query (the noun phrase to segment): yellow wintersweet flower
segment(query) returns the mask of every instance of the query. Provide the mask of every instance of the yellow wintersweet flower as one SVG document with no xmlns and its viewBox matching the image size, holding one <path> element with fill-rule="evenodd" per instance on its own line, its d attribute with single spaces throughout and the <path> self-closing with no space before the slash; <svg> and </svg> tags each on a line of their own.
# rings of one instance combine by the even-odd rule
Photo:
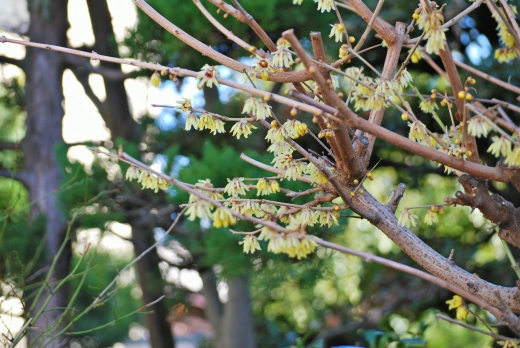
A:
<svg viewBox="0 0 520 348">
<path fill-rule="evenodd" d="M 440 28 L 444 22 L 444 18 L 441 12 L 442 8 L 440 9 L 434 9 L 429 13 L 424 8 L 421 12 L 417 21 L 419 28 L 423 30 L 426 34 L 424 38 L 428 40 L 426 47 L 426 53 L 432 53 L 439 54 L 440 50 L 443 50 L 446 41 L 446 37 L 444 32 L 448 30 L 447 28 Z"/>
<path fill-rule="evenodd" d="M 211 66 L 207 64 L 205 64 L 201 70 L 197 75 L 197 79 L 201 79 L 200 80 L 197 86 L 199 90 L 203 88 L 204 84 L 205 85 L 211 89 L 214 83 L 218 88 L 219 84 L 217 78 L 220 74 L 216 71 L 217 67 L 215 66 Z"/>
<path fill-rule="evenodd" d="M 270 106 L 262 100 L 252 96 L 247 99 L 242 110 L 242 114 L 250 114 L 258 119 L 265 119 L 272 116 L 272 111 Z"/>
<path fill-rule="evenodd" d="M 487 151 L 488 152 L 494 155 L 495 157 L 506 156 L 510 155 L 512 148 L 511 150 L 512 145 L 510 140 L 502 136 L 502 137 L 493 136 L 492 139 L 493 142 L 489 147 Z"/>
<path fill-rule="evenodd" d="M 458 295 L 454 295 L 452 299 L 445 302 L 449 305 L 448 311 L 449 310 L 459 308 L 459 307 L 464 305 L 464 300 Z"/>
<path fill-rule="evenodd" d="M 251 129 L 255 129 L 258 128 L 249 123 L 250 122 L 246 119 L 242 119 L 240 122 L 236 122 L 231 129 L 232 134 L 237 137 L 238 140 L 243 135 L 245 139 L 246 138 L 252 133 Z"/>
<path fill-rule="evenodd" d="M 183 111 L 183 112 L 187 112 L 191 110 L 192 106 L 191 101 L 191 99 L 187 98 L 182 98 L 182 100 L 175 101 L 178 105 L 173 106 L 177 109 L 179 109 Z"/>
<path fill-rule="evenodd" d="M 236 224 L 236 220 L 228 209 L 224 207 L 218 207 L 213 213 L 211 217 L 213 221 L 213 226 L 217 228 L 223 227 L 227 227 L 230 225 L 234 225 Z"/>
<path fill-rule="evenodd" d="M 270 180 L 269 183 L 270 189 L 272 193 L 275 193 L 280 192 L 280 188 L 279 183 L 275 180 Z"/>
<path fill-rule="evenodd" d="M 193 128 L 197 130 L 198 129 L 200 128 L 200 121 L 198 117 L 193 113 L 190 113 L 186 120 L 185 125 L 185 130 L 189 131 L 193 125 Z"/>
<path fill-rule="evenodd" d="M 497 343 L 505 348 L 518 348 L 519 346 L 519 340 L 517 339 L 510 339 L 512 340 L 502 341 L 498 341 Z"/>
<path fill-rule="evenodd" d="M 259 56 L 256 57 L 260 60 L 255 64 L 254 70 L 258 73 L 260 73 L 262 80 L 267 81 L 269 75 L 275 72 L 275 70 L 272 65 L 273 65 L 271 59 L 265 58 L 263 58 Z"/>
<path fill-rule="evenodd" d="M 336 23 L 337 24 L 331 25 L 332 28 L 329 36 L 329 38 L 335 36 L 335 42 L 342 42 L 343 38 L 344 30 L 344 26 L 341 24 Z"/>
<path fill-rule="evenodd" d="M 269 228 L 264 226 L 262 229 L 258 238 L 260 240 L 268 241 L 272 239 L 276 234 L 276 232 Z"/>
<path fill-rule="evenodd" d="M 468 128 L 468 132 L 472 135 L 479 138 L 482 136 L 487 137 L 489 131 L 493 130 L 493 129 L 489 123 L 484 119 L 478 116 L 474 116 L 476 117 L 472 117 L 469 123 Z"/>
<path fill-rule="evenodd" d="M 267 250 L 274 253 L 280 253 L 284 251 L 286 246 L 286 242 L 284 237 L 281 234 L 277 233 L 271 236 L 270 237 L 270 238 Z"/>
<path fill-rule="evenodd" d="M 511 166 L 520 166 L 520 147 L 515 147 L 513 151 L 506 157 L 505 161 L 506 165 Z"/>
<path fill-rule="evenodd" d="M 249 253 L 253 254 L 256 250 L 261 250 L 261 248 L 258 241 L 254 235 L 248 235 L 244 237 L 243 241 L 239 242 L 239 244 L 243 245 L 243 249 L 244 253 Z"/>
<path fill-rule="evenodd" d="M 333 224 L 335 225 L 339 225 L 337 218 L 338 214 L 338 212 L 326 211 L 320 211 L 319 214 L 320 222 L 320 226 L 322 226 L 326 225 L 330 228 Z"/>
<path fill-rule="evenodd" d="M 401 213 L 397 223 L 408 228 L 411 226 L 415 227 L 416 225 L 417 216 L 411 213 L 408 209 L 404 209 Z"/>
<path fill-rule="evenodd" d="M 286 142 L 274 142 L 268 147 L 267 151 L 272 153 L 276 156 L 278 156 L 288 154 L 292 154 L 294 150 L 294 149 L 291 145 Z"/>
<path fill-rule="evenodd" d="M 293 139 L 295 139 L 308 133 L 308 128 L 306 124 L 301 122 L 297 120 L 289 120 L 284 123 L 282 127 L 286 130 L 287 134 Z"/>
<path fill-rule="evenodd" d="M 137 179 L 139 176 L 139 169 L 132 165 L 127 169 L 126 176 L 126 180 L 131 181 L 134 179 Z"/>
<path fill-rule="evenodd" d="M 438 223 L 438 218 L 437 213 L 435 208 L 432 208 L 435 206 L 431 206 L 433 207 L 430 207 L 425 215 L 424 221 L 427 225 L 431 225 L 434 223 Z"/>
<path fill-rule="evenodd" d="M 324 184 L 329 182 L 329 181 L 322 171 L 317 168 L 313 163 L 308 163 L 305 169 L 305 173 L 307 174 L 311 177 L 313 184 L 319 185 Z M 329 171 L 332 173 L 333 168 L 332 167 L 328 167 Z"/>
<path fill-rule="evenodd" d="M 497 59 L 499 63 L 508 63 L 512 60 L 518 57 L 517 53 L 516 52 L 513 48 L 501 48 L 496 50 L 494 55 L 495 59 Z"/>
<path fill-rule="evenodd" d="M 276 125 L 269 129 L 265 138 L 267 140 L 272 143 L 278 142 L 285 142 L 285 139 L 289 137 L 289 133 L 287 132 L 286 128 L 282 127 L 276 123 Z"/>
<path fill-rule="evenodd" d="M 287 167 L 285 172 L 284 177 L 285 178 L 289 180 L 296 180 L 301 177 L 305 168 L 305 163 L 292 161 Z"/>
<path fill-rule="evenodd" d="M 322 14 L 325 11 L 330 12 L 332 8 L 333 10 L 334 8 L 334 1 L 332 0 L 315 0 L 313 1 L 318 3 L 318 11 L 322 10 L 321 11 Z"/>
<path fill-rule="evenodd" d="M 273 66 L 281 68 L 290 68 L 294 63 L 294 59 L 293 61 L 292 55 L 289 50 L 290 45 L 287 41 L 282 38 L 277 41 L 277 51 L 273 53 L 273 57 L 272 62 Z"/>
<path fill-rule="evenodd" d="M 257 196 L 263 195 L 267 195 L 271 194 L 271 190 L 266 179 L 265 178 L 261 178 L 263 179 L 258 180 L 256 187 L 257 187 Z"/>
<path fill-rule="evenodd" d="M 235 178 L 232 180 L 227 179 L 228 183 L 225 188 L 224 192 L 229 195 L 231 196 L 238 195 L 245 195 L 247 190 L 248 192 L 249 190 L 247 187 L 243 182 L 244 178 L 240 177 L 241 178 Z"/>
<path fill-rule="evenodd" d="M 209 218 L 211 215 L 211 211 L 212 205 L 209 203 L 203 200 L 197 200 L 197 201 L 190 205 L 188 209 L 186 211 L 186 215 L 188 215 L 188 220 L 192 221 L 196 218 L 202 219 L 205 218 Z"/>
</svg>

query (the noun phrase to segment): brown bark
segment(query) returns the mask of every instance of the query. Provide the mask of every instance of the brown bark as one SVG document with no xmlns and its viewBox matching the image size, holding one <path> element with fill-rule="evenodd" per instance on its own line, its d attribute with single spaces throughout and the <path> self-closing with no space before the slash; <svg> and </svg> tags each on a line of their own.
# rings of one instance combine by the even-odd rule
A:
<svg viewBox="0 0 520 348">
<path fill-rule="evenodd" d="M 472 207 L 473 209 L 478 208 L 485 218 L 496 224 L 500 227 L 499 237 L 509 243 L 520 249 L 520 209 L 516 208 L 512 203 L 506 200 L 501 196 L 497 194 L 489 195 L 488 180 L 482 179 L 476 179 L 466 174 L 460 177 L 459 181 L 464 189 L 465 193 L 458 191 L 455 198 L 446 198 L 446 203 L 463 205 Z"/>
<path fill-rule="evenodd" d="M 428 272 L 477 296 L 494 306 L 500 309 L 501 301 L 497 296 L 497 292 L 500 294 L 501 298 L 510 309 L 516 313 L 520 312 L 520 293 L 517 287 L 507 287 L 499 286 L 478 279 L 468 272 L 457 266 L 449 259 L 439 254 L 407 228 L 398 224 L 397 219 L 389 207 L 379 202 L 367 192 L 352 200 L 351 209 L 356 212 L 360 209 L 369 209 L 374 212 L 374 216 L 367 219 L 384 233 L 403 251 Z"/>
<path fill-rule="evenodd" d="M 62 120 L 64 112 L 62 107 L 63 95 L 62 85 L 63 65 L 63 58 L 61 53 L 37 49 L 27 48 L 26 93 L 27 104 L 26 135 L 21 145 L 25 158 L 24 170 L 28 173 L 27 186 L 29 193 L 29 200 L 34 203 L 31 210 L 32 219 L 41 214 L 45 215 L 47 234 L 45 255 L 47 262 L 56 254 L 62 242 L 66 231 L 63 217 L 57 205 L 57 195 L 47 195 L 59 187 L 61 179 L 55 152 L 55 146 L 62 142 Z M 58 0 L 46 2 L 32 0 L 27 2 L 30 15 L 29 37 L 34 41 L 63 46 L 67 44 L 66 33 L 68 28 L 67 15 L 67 0 Z M 29 341 L 50 324 L 61 314 L 61 310 L 48 310 L 33 325 L 39 329 L 30 330 Z M 66 248 L 51 279 L 62 279 L 68 274 L 70 259 L 70 248 Z M 65 307 L 68 302 L 67 286 L 64 286 L 52 299 L 46 308 Z M 41 297 L 40 302 L 45 300 L 49 294 L 47 290 Z M 36 311 L 43 304 L 36 303 Z"/>
</svg>

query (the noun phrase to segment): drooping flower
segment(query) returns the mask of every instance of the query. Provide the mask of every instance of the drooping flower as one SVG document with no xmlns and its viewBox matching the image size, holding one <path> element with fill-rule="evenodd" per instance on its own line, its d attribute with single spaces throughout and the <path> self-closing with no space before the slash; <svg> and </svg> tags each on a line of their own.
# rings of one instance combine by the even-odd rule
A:
<svg viewBox="0 0 520 348">
<path fill-rule="evenodd" d="M 276 232 L 269 228 L 264 226 L 262 229 L 258 238 L 260 240 L 268 241 L 269 240 L 276 234 Z"/>
<path fill-rule="evenodd" d="M 126 176 L 126 180 L 131 181 L 134 179 L 137 179 L 139 176 L 139 169 L 132 165 L 127 169 Z"/>
<path fill-rule="evenodd" d="M 411 226 L 415 227 L 416 225 L 417 216 L 411 213 L 408 209 L 404 209 L 401 213 L 397 223 L 408 228 Z"/>
<path fill-rule="evenodd" d="M 291 145 L 286 142 L 274 142 L 268 147 L 267 151 L 272 153 L 276 156 L 288 154 L 292 154 L 294 150 Z"/>
<path fill-rule="evenodd" d="M 482 136 L 487 137 L 488 133 L 492 130 L 493 130 L 492 126 L 484 119 L 478 116 L 476 116 L 472 118 L 471 119 L 468 126 L 468 132 L 472 135 L 479 138 Z"/>
<path fill-rule="evenodd" d="M 508 63 L 519 56 L 517 55 L 516 51 L 512 48 L 500 48 L 496 50 L 494 55 L 495 59 L 497 59 L 499 63 Z"/>
<path fill-rule="evenodd" d="M 417 20 L 418 27 L 426 33 L 424 38 L 428 40 L 426 46 L 426 53 L 432 53 L 439 54 L 440 50 L 443 50 L 446 42 L 446 37 L 444 32 L 448 30 L 447 28 L 443 28 L 441 27 L 444 22 L 444 18 L 441 12 L 442 8 L 440 9 L 434 9 L 429 12 L 423 8 Z"/>
<path fill-rule="evenodd" d="M 425 215 L 424 221 L 426 225 L 431 225 L 434 223 L 438 223 L 438 218 L 436 209 L 431 209 L 435 206 L 431 206 L 433 207 L 430 207 Z"/>
<path fill-rule="evenodd" d="M 487 151 L 488 152 L 492 154 L 496 157 L 500 157 L 501 155 L 505 157 L 509 155 L 511 153 L 512 149 L 512 145 L 511 141 L 503 136 L 501 137 L 493 136 L 492 139 L 493 142 L 489 147 Z"/>
<path fill-rule="evenodd" d="M 335 36 L 335 42 L 342 42 L 343 38 L 344 30 L 345 29 L 343 25 L 337 23 L 333 25 L 331 24 L 332 29 L 331 30 L 329 37 L 330 38 L 334 36 Z"/>
<path fill-rule="evenodd" d="M 199 90 L 203 88 L 204 84 L 205 85 L 211 89 L 214 83 L 218 88 L 219 84 L 217 78 L 220 74 L 216 71 L 217 67 L 215 66 L 211 66 L 207 64 L 205 64 L 201 70 L 197 75 L 197 79 L 201 79 L 200 80 L 197 86 Z"/>
<path fill-rule="evenodd" d="M 224 192 L 229 195 L 231 196 L 240 195 L 245 195 L 247 190 L 248 192 L 249 190 L 245 184 L 243 183 L 244 179 L 245 178 L 241 177 L 239 178 L 235 178 L 232 180 L 227 179 L 228 183 L 225 188 Z"/>
<path fill-rule="evenodd" d="M 192 203 L 186 211 L 186 215 L 188 216 L 188 220 L 192 221 L 196 218 L 202 219 L 211 217 L 211 211 L 212 205 L 206 201 L 202 200 L 197 200 L 196 202 Z"/>
<path fill-rule="evenodd" d="M 333 224 L 335 225 L 339 225 L 337 218 L 338 213 L 337 212 L 327 211 L 321 211 L 320 210 L 319 215 L 320 220 L 319 221 L 321 226 L 327 225 L 330 228 Z"/>
<path fill-rule="evenodd" d="M 253 254 L 256 250 L 261 250 L 260 244 L 254 235 L 248 235 L 244 237 L 243 241 L 240 241 L 239 244 L 243 245 L 243 249 L 244 253 L 249 253 Z"/>
<path fill-rule="evenodd" d="M 506 157 L 505 161 L 506 165 L 511 166 L 516 166 L 516 167 L 520 166 L 520 147 L 515 147 L 513 151 Z"/>
<path fill-rule="evenodd" d="M 187 118 L 185 124 L 185 130 L 189 131 L 191 128 L 192 127 L 195 129 L 199 129 L 200 125 L 200 121 L 198 117 L 193 113 L 190 113 Z"/>
<path fill-rule="evenodd" d="M 272 65 L 280 68 L 290 68 L 294 63 L 294 59 L 293 61 L 292 55 L 289 50 L 290 45 L 287 41 L 281 38 L 277 42 L 277 51 L 273 53 L 273 57 L 272 61 Z"/>
<path fill-rule="evenodd" d="M 330 12 L 333 8 L 334 10 L 334 1 L 332 0 L 315 0 L 313 1 L 318 3 L 318 11 L 322 10 L 321 11 L 322 14 L 325 11 Z"/>
<path fill-rule="evenodd" d="M 279 183 L 275 180 L 273 179 L 269 181 L 269 184 L 271 192 L 274 193 L 280 192 L 280 188 Z"/>
<path fill-rule="evenodd" d="M 252 133 L 251 129 L 255 129 L 258 127 L 253 126 L 248 120 L 244 118 L 240 122 L 236 122 L 231 129 L 232 134 L 237 137 L 238 140 L 243 135 L 245 139 L 246 138 Z"/>
<path fill-rule="evenodd" d="M 271 106 L 264 102 L 264 101 L 257 98 L 252 96 L 246 100 L 241 114 L 250 114 L 258 119 L 265 119 L 272 116 Z"/>
<path fill-rule="evenodd" d="M 257 196 L 264 195 L 268 195 L 272 193 L 267 181 L 265 178 L 261 178 L 263 179 L 258 180 L 256 187 L 257 187 Z"/>
<path fill-rule="evenodd" d="M 277 121 L 272 122 L 276 122 L 273 127 L 269 129 L 265 138 L 267 140 L 272 143 L 279 142 L 284 142 L 287 137 L 288 139 L 289 135 L 285 128 L 280 126 Z"/>
<path fill-rule="evenodd" d="M 292 139 L 296 139 L 308 133 L 308 128 L 306 124 L 301 122 L 297 120 L 289 120 L 284 123 L 282 127 L 283 127 Z"/>
<path fill-rule="evenodd" d="M 508 30 L 507 25 L 503 22 L 502 17 L 498 11 L 500 11 L 506 18 L 504 9 L 500 8 L 491 15 L 498 23 L 497 28 L 498 34 L 502 42 L 506 48 L 512 49 L 515 45 L 515 41 L 514 37 Z M 516 6 L 510 6 L 510 9 L 515 16 L 517 14 L 517 10 Z"/>
<path fill-rule="evenodd" d="M 289 180 L 297 180 L 301 177 L 306 166 L 304 162 L 299 162 L 293 161 L 287 166 L 286 171 L 284 177 L 285 178 Z"/>
<path fill-rule="evenodd" d="M 217 228 L 223 227 L 227 227 L 230 225 L 234 225 L 236 224 L 236 220 L 232 214 L 227 208 L 223 207 L 219 207 L 212 213 L 211 218 L 213 221 L 213 226 Z"/>
<path fill-rule="evenodd" d="M 309 175 L 311 177 L 313 184 L 319 185 L 324 184 L 329 182 L 329 181 L 322 171 L 312 163 L 308 163 L 305 169 L 305 173 Z M 332 167 L 328 167 L 328 168 L 331 173 L 333 169 Z"/>
<path fill-rule="evenodd" d="M 293 4 L 297 5 L 301 5 L 303 1 L 304 0 L 293 0 Z"/>
</svg>

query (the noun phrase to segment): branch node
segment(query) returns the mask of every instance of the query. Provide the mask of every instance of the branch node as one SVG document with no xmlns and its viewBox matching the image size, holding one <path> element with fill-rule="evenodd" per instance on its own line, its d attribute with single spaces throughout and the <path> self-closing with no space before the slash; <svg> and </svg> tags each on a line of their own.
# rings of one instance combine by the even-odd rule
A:
<svg viewBox="0 0 520 348">
<path fill-rule="evenodd" d="M 448 260 L 451 265 L 455 265 L 454 258 L 453 260 L 455 250 L 453 249 L 452 248 L 448 259 Z"/>
</svg>

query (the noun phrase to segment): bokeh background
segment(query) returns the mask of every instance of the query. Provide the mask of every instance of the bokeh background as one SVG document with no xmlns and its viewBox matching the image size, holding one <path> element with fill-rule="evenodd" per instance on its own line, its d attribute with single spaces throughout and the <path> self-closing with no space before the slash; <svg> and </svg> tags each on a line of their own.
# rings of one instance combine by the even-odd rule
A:
<svg viewBox="0 0 520 348">
<path fill-rule="evenodd" d="M 2 287 L 0 328 L 6 337 L 18 330 L 27 314 L 22 303 L 30 304 L 67 229 L 72 212 L 81 207 L 85 212 L 71 225 L 72 234 L 55 272 L 58 280 L 68 274 L 90 242 L 89 263 L 82 263 L 76 273 L 88 276 L 72 278 L 57 296 L 55 307 L 66 306 L 72 294 L 79 290 L 73 306 L 79 314 L 126 264 L 162 237 L 162 245 L 120 275 L 114 296 L 76 322 L 70 331 L 79 332 L 113 323 L 105 328 L 73 336 L 70 347 L 217 347 L 233 347 L 230 337 L 244 337 L 243 347 L 326 347 L 356 345 L 376 347 L 396 346 L 419 347 L 492 347 L 492 339 L 436 319 L 436 312 L 448 313 L 446 302 L 452 294 L 406 274 L 323 248 L 301 261 L 263 251 L 251 255 L 243 254 L 239 237 L 212 227 L 210 221 L 182 221 L 166 239 L 164 233 L 189 197 L 175 188 L 154 194 L 122 179 L 128 166 L 94 155 L 87 146 L 95 146 L 112 151 L 123 145 L 124 151 L 163 172 L 193 184 L 199 179 L 210 179 L 215 186 L 223 187 L 228 179 L 241 176 L 257 178 L 271 175 L 239 160 L 240 152 L 270 163 L 264 129 L 257 129 L 248 140 L 237 140 L 227 134 L 214 136 L 206 132 L 184 131 L 185 114 L 176 109 L 152 107 L 152 103 L 172 105 L 182 97 L 191 98 L 194 106 L 232 117 L 239 117 L 246 95 L 226 87 L 198 90 L 194 79 L 185 78 L 175 82 L 165 77 L 159 88 L 149 83 L 152 72 L 4 43 L 0 47 L 0 278 Z M 196 70 L 212 62 L 170 35 L 138 10 L 131 0 L 2 0 L 0 15 L 0 35 Z M 497 235 L 479 212 L 459 207 L 447 209 L 437 225 L 419 224 L 413 231 L 440 253 L 447 256 L 454 248 L 456 264 L 498 285 L 513 286 L 516 280 Z M 439 203 L 460 188 L 455 177 L 444 175 L 442 167 L 378 141 L 371 165 L 382 159 L 366 189 L 385 203 L 399 183 L 406 183 L 407 190 L 400 207 Z M 292 27 L 306 48 L 310 50 L 309 32 L 321 31 L 330 61 L 336 59 L 340 44 L 328 38 L 331 24 L 338 22 L 335 13 L 318 13 L 315 2 L 304 0 L 300 7 L 287 0 L 256 1 L 244 0 L 242 4 L 276 42 L 283 31 Z M 485 5 L 453 26 L 447 36 L 455 58 L 513 83 L 518 82 L 517 63 L 499 65 L 493 58 L 493 50 L 499 47 L 495 26 Z M 182 29 L 221 52 L 244 62 L 251 62 L 250 56 L 213 28 L 191 1 L 149 1 L 150 5 Z M 329 229 L 315 227 L 311 231 L 322 238 L 418 267 L 379 231 L 365 221 L 344 215 L 339 220 L 341 225 Z M 448 82 L 436 74 L 424 60 L 407 67 L 423 94 L 448 89 Z M 264 47 L 246 25 L 220 13 L 207 1 L 202 4 L 235 34 L 256 47 Z M 380 14 L 387 22 L 410 21 L 417 4 L 402 1 L 385 4 Z M 478 97 L 515 101 L 514 97 L 477 78 Z M 344 9 L 340 10 L 350 35 L 359 38 L 365 27 L 363 20 Z M 385 114 L 384 126 L 405 135 L 409 129 L 392 107 Z M 386 49 L 378 46 L 364 56 L 376 68 L 382 68 Z M 520 197 L 505 185 L 493 183 L 490 188 L 518 206 Z M 465 0 L 450 1 L 443 14 L 450 19 L 469 5 Z M 154 313 L 126 315 L 166 294 L 165 299 L 151 307 Z M 279 119 L 291 118 L 289 109 L 282 105 L 271 104 Z M 286 85 L 264 82 L 261 87 L 280 94 Z M 221 66 L 221 77 L 239 80 L 241 75 Z M 434 119 L 420 112 L 422 122 L 435 129 Z M 372 32 L 365 47 L 382 43 Z M 311 137 L 301 138 L 303 147 L 316 147 Z M 252 230 L 250 223 L 239 223 L 235 229 Z M 296 190 L 304 188 L 290 181 L 286 187 Z M 311 115 L 297 115 L 311 126 Z M 376 1 L 366 0 L 368 7 L 375 8 Z M 480 326 L 472 314 L 467 321 Z M 471 307 L 485 319 L 488 314 Z M 485 150 L 489 144 L 481 143 L 485 161 Z M 417 108 L 417 98 L 408 99 Z M 416 211 L 421 220 L 426 211 Z M 287 201 L 281 194 L 275 199 Z"/>
</svg>

